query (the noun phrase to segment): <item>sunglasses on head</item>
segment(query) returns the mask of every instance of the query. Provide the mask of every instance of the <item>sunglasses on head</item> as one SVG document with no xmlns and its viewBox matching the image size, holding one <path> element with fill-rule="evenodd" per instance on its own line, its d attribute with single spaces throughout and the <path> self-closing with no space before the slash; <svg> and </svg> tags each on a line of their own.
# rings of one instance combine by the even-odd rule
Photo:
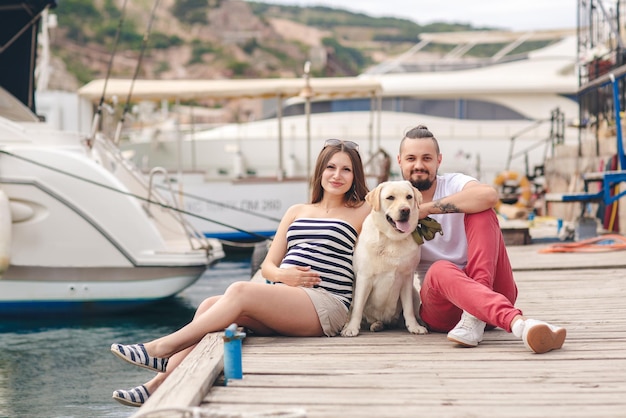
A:
<svg viewBox="0 0 626 418">
<path fill-rule="evenodd" d="M 356 143 L 352 141 L 345 141 L 337 139 L 327 139 L 324 144 L 324 149 L 328 146 L 343 146 L 348 149 L 352 149 L 357 151 L 358 153 L 359 149 L 359 145 Z"/>
</svg>

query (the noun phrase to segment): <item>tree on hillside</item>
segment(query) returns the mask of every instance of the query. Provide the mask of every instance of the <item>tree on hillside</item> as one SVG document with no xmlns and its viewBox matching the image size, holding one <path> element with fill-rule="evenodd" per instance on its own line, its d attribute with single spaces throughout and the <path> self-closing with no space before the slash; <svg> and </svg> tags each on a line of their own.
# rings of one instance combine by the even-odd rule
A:
<svg viewBox="0 0 626 418">
<path fill-rule="evenodd" d="M 178 18 L 182 22 L 190 24 L 203 23 L 207 23 L 207 10 L 209 6 L 209 0 L 176 0 L 174 5 L 172 8 L 172 14 Z"/>
</svg>

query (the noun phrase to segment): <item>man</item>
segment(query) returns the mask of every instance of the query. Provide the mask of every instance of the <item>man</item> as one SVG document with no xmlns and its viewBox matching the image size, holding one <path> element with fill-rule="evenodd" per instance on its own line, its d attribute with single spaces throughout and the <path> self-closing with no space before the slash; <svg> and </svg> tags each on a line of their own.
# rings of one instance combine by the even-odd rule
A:
<svg viewBox="0 0 626 418">
<path fill-rule="evenodd" d="M 400 145 L 398 160 L 404 179 L 408 180 L 422 193 L 423 202 L 420 208 L 420 218 L 430 217 L 441 223 L 444 234 L 423 244 L 418 272 L 421 282 L 421 318 L 433 332 L 448 332 L 448 339 L 465 347 L 476 347 L 482 340 L 486 325 L 500 327 L 522 339 L 527 347 L 536 353 L 542 353 L 561 348 L 566 336 L 566 330 L 538 320 L 524 318 L 521 310 L 514 307 L 517 296 L 517 289 L 501 232 L 494 208 L 499 198 L 496 189 L 461 173 L 437 175 L 442 159 L 437 139 L 425 126 L 420 125 L 407 132 Z"/>
</svg>

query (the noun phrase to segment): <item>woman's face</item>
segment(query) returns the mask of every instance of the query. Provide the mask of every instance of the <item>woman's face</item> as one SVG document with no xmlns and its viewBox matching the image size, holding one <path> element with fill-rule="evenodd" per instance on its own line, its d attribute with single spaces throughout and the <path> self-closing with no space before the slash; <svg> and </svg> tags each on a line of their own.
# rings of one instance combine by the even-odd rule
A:
<svg viewBox="0 0 626 418">
<path fill-rule="evenodd" d="M 346 194 L 352 185 L 354 177 L 352 162 L 348 154 L 344 152 L 337 152 L 331 157 L 322 174 L 321 185 L 325 192 L 335 195 L 342 195 Z"/>
</svg>

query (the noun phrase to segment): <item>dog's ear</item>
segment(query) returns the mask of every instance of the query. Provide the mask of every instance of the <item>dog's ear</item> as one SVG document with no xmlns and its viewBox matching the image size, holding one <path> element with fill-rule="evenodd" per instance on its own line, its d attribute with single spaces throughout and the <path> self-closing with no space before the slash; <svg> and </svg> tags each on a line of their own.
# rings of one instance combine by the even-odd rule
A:
<svg viewBox="0 0 626 418">
<path fill-rule="evenodd" d="M 423 198 L 421 192 L 416 188 L 409 182 L 411 185 L 415 199 L 414 198 L 416 207 L 418 207 L 421 205 Z"/>
<path fill-rule="evenodd" d="M 381 206 L 380 201 L 380 195 L 383 185 L 387 182 L 382 182 L 384 183 L 381 183 L 375 188 L 368 193 L 365 197 L 366 202 L 369 204 L 372 209 L 376 211 L 380 210 Z"/>
</svg>

